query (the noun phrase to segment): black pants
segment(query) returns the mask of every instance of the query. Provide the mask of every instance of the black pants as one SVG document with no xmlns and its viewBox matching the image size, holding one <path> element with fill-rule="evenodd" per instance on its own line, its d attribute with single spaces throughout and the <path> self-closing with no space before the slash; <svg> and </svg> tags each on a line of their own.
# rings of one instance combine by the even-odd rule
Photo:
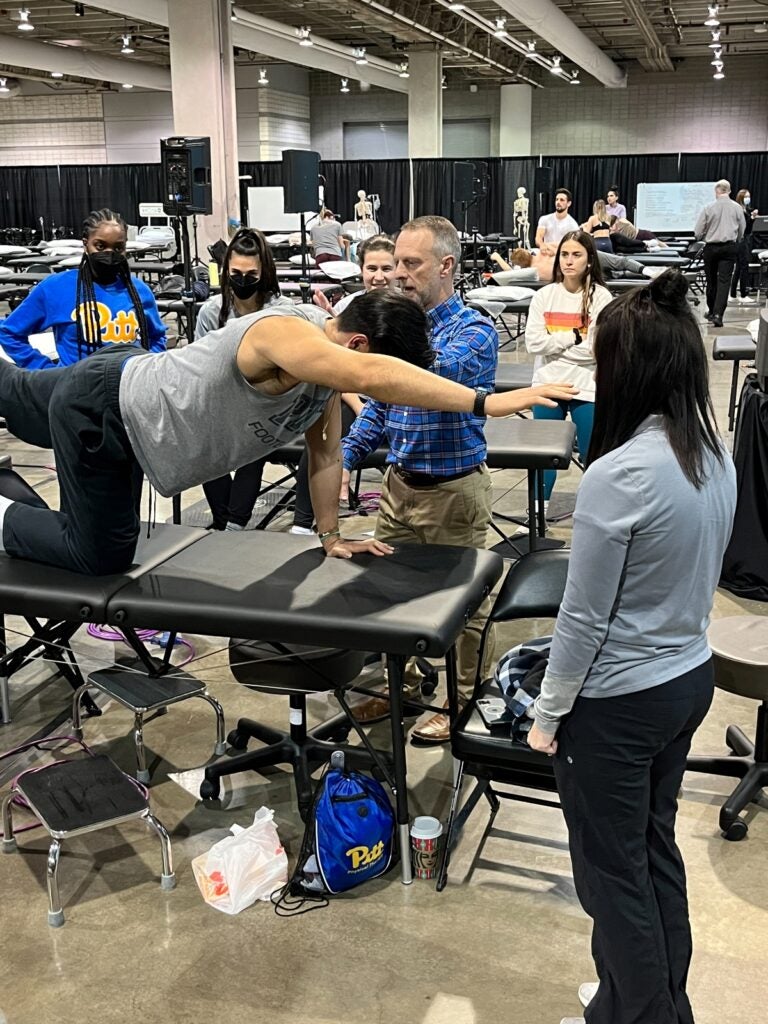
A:
<svg viewBox="0 0 768 1024">
<path fill-rule="evenodd" d="M 9 555 L 96 576 L 125 571 L 132 563 L 139 534 L 139 506 L 143 474 L 135 458 L 120 415 L 118 397 L 121 367 L 127 356 L 119 346 L 111 346 L 71 366 L 52 370 L 28 371 L 0 361 L 0 415 L 5 417 L 9 430 L 22 441 L 54 450 L 60 493 L 60 512 L 15 502 L 5 512 L 2 539 L 4 549 Z"/>
<path fill-rule="evenodd" d="M 244 466 L 235 471 L 234 475 L 227 474 L 221 477 L 203 484 L 203 489 L 213 515 L 213 528 L 223 530 L 228 522 L 243 527 L 247 525 L 253 512 L 254 506 L 262 488 L 262 477 L 266 458 L 262 458 Z"/>
<path fill-rule="evenodd" d="M 742 299 L 748 295 L 750 282 L 749 267 L 751 247 L 751 237 L 747 236 L 738 243 L 737 252 L 737 260 L 732 279 L 730 293 L 732 297 L 736 297 L 737 287 L 739 287 Z"/>
<path fill-rule="evenodd" d="M 703 258 L 706 280 L 706 293 L 707 311 L 716 316 L 722 318 L 726 310 L 730 285 L 737 257 L 737 242 L 727 242 L 725 243 L 706 243 L 703 253 Z"/>
<path fill-rule="evenodd" d="M 593 920 L 592 950 L 600 982 L 597 995 L 585 1012 L 586 1024 L 693 1024 L 692 1010 L 685 990 L 692 949 L 684 865 L 674 837 L 677 799 L 693 734 L 707 713 L 713 694 L 712 660 L 668 683 L 627 695 L 601 699 L 579 698 L 560 728 L 554 766 L 560 799 L 567 823 L 575 884 L 581 904 Z"/>
</svg>

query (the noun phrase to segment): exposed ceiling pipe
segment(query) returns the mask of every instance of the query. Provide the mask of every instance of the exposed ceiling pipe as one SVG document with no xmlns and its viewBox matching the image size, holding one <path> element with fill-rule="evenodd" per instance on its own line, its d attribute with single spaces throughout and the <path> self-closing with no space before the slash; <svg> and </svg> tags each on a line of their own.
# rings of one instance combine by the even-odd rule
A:
<svg viewBox="0 0 768 1024">
<path fill-rule="evenodd" d="M 646 56 L 641 62 L 653 71 L 674 71 L 674 65 L 669 55 L 666 45 L 662 43 L 651 20 L 639 0 L 623 0 L 624 6 L 627 12 L 634 20 L 647 45 Z"/>
<path fill-rule="evenodd" d="M 47 44 L 0 33 L 0 63 L 39 71 L 56 72 L 93 80 L 132 85 L 159 91 L 171 91 L 171 74 L 167 69 L 139 61 L 133 61 L 102 55 L 79 47 Z"/>
<path fill-rule="evenodd" d="M 262 54 L 276 60 L 308 68 L 326 71 L 348 79 L 365 81 L 388 90 L 406 93 L 408 89 L 408 82 L 399 77 L 400 66 L 370 55 L 365 66 L 355 64 L 356 53 L 352 48 L 338 44 L 312 33 L 313 46 L 301 46 L 296 29 L 251 13 L 235 6 L 233 12 L 236 17 L 231 26 L 232 44 L 241 49 Z M 133 19 L 168 28 L 167 0 L 86 0 L 86 6 L 109 12 L 129 20 Z"/>
<path fill-rule="evenodd" d="M 621 69 L 584 35 L 564 13 L 550 0 L 495 0 L 501 8 L 580 67 L 591 76 L 609 88 L 625 88 L 627 81 L 626 72 Z"/>
<path fill-rule="evenodd" d="M 506 76 L 514 77 L 519 81 L 539 88 L 540 84 L 528 78 L 512 68 L 501 63 L 478 51 L 466 46 L 451 38 L 390 9 L 376 0 L 356 0 L 357 3 L 383 14 L 394 20 L 417 30 L 434 41 L 451 50 L 460 51 L 478 60 L 484 65 L 500 71 Z"/>
</svg>

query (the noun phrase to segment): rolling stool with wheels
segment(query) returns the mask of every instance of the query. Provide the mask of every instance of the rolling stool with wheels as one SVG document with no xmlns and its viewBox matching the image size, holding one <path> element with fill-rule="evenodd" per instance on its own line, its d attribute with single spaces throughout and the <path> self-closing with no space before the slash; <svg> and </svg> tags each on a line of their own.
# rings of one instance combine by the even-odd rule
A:
<svg viewBox="0 0 768 1024">
<path fill-rule="evenodd" d="M 54 763 L 37 770 L 27 771 L 18 778 L 4 800 L 2 807 L 3 833 L 3 852 L 10 853 L 16 851 L 16 840 L 13 833 L 12 806 L 15 797 L 22 797 L 51 837 L 47 861 L 48 923 L 53 927 L 63 926 L 64 918 L 58 886 L 58 866 L 62 840 L 139 818 L 144 819 L 161 840 L 162 864 L 161 888 L 167 891 L 175 887 L 170 838 L 166 829 L 150 812 L 148 801 L 143 791 L 105 755 L 75 760 Z"/>
<path fill-rule="evenodd" d="M 391 759 L 386 755 L 374 750 L 352 716 L 341 691 L 360 674 L 366 659 L 365 653 L 343 649 L 319 649 L 293 644 L 287 645 L 232 639 L 229 648 L 230 667 L 236 679 L 251 689 L 266 693 L 288 695 L 290 704 L 288 732 L 248 719 L 240 719 L 227 739 L 234 750 L 244 751 L 250 738 L 258 739 L 267 746 L 207 766 L 200 791 L 202 799 L 215 799 L 219 797 L 221 777 L 277 764 L 292 764 L 300 815 L 305 818 L 312 801 L 311 771 L 329 760 L 334 750 L 344 750 L 347 765 L 381 771 L 386 775 Z M 345 711 L 309 730 L 306 724 L 306 699 L 308 694 L 333 691 Z M 364 747 L 352 746 L 344 743 L 351 729 L 356 729 Z"/>
<path fill-rule="evenodd" d="M 214 753 L 218 756 L 225 752 L 225 727 L 223 710 L 219 702 L 207 692 L 205 683 L 175 668 L 160 676 L 155 677 L 136 669 L 116 666 L 108 669 L 96 671 L 90 674 L 86 682 L 74 693 L 72 714 L 74 731 L 77 738 L 83 740 L 80 711 L 80 697 L 90 686 L 110 696 L 134 714 L 134 736 L 137 764 L 136 778 L 143 783 L 150 782 L 150 776 L 147 768 L 143 738 L 143 719 L 146 714 L 166 708 L 170 705 L 197 696 L 210 704 L 216 714 L 216 743 Z"/>
<path fill-rule="evenodd" d="M 739 727 L 730 724 L 726 732 L 726 743 L 732 754 L 719 756 L 689 756 L 686 770 L 737 778 L 741 780 L 720 810 L 719 825 L 725 839 L 738 842 L 747 836 L 748 823 L 738 816 L 768 783 L 768 617 L 745 615 L 713 620 L 707 632 L 712 653 L 717 687 L 731 693 L 759 701 L 754 745 Z"/>
</svg>

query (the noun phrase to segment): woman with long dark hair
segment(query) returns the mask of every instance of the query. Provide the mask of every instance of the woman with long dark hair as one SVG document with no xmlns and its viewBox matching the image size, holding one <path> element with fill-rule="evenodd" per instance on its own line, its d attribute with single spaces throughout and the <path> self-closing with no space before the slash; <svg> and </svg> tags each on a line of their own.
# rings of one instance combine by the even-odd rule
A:
<svg viewBox="0 0 768 1024">
<path fill-rule="evenodd" d="M 83 256 L 79 268 L 51 274 L 35 286 L 19 306 L 0 323 L 0 344 L 11 359 L 19 366 L 30 369 L 43 369 L 70 365 L 108 344 L 136 344 L 155 353 L 166 348 L 165 326 L 161 320 L 153 294 L 145 283 L 131 275 L 126 255 L 127 231 L 123 218 L 108 208 L 89 212 L 82 226 Z M 58 360 L 52 360 L 30 344 L 28 336 L 53 330 Z"/>
<path fill-rule="evenodd" d="M 737 194 L 735 200 L 742 208 L 745 219 L 745 229 L 743 238 L 737 243 L 737 260 L 732 279 L 730 293 L 732 299 L 736 299 L 738 287 L 740 294 L 738 303 L 744 305 L 750 305 L 755 303 L 755 299 L 749 296 L 750 275 L 749 270 L 750 255 L 752 244 L 752 237 L 753 221 L 760 212 L 752 207 L 751 194 L 749 189 L 741 189 Z"/>
<path fill-rule="evenodd" d="M 221 293 L 209 299 L 200 310 L 196 324 L 195 339 L 200 338 L 223 326 L 231 319 L 259 312 L 268 307 L 281 304 L 293 305 L 291 300 L 281 296 L 274 260 L 265 237 L 259 230 L 241 227 L 229 242 L 222 264 Z M 217 530 L 245 528 L 251 516 L 262 485 L 263 468 L 267 459 L 259 459 L 240 468 L 233 474 L 228 474 L 204 484 L 203 489 L 213 514 L 212 528 Z"/>
<path fill-rule="evenodd" d="M 526 323 L 525 342 L 527 350 L 536 356 L 533 381 L 536 385 L 561 380 L 576 385 L 580 391 L 572 401 L 559 403 L 557 407 L 534 410 L 534 417 L 564 420 L 569 414 L 576 427 L 578 448 L 583 460 L 589 448 L 594 414 L 594 365 L 593 344 L 595 317 L 613 298 L 606 288 L 592 236 L 580 229 L 566 233 L 561 241 L 555 257 L 553 283 L 539 290 L 532 299 Z M 556 478 L 554 470 L 544 473 L 544 500 L 548 503 Z"/>
<path fill-rule="evenodd" d="M 594 346 L 596 365 L 595 419 L 586 471 L 577 496 L 567 582 L 529 740 L 530 746 L 553 756 L 557 785 L 568 829 L 574 878 L 579 899 L 593 921 L 592 949 L 599 981 L 579 989 L 586 1018 L 566 1018 L 572 1024 L 694 1024 L 685 985 L 692 951 L 683 860 L 674 840 L 677 799 L 693 735 L 708 711 L 713 695 L 713 669 L 706 631 L 724 551 L 730 535 L 736 499 L 735 469 L 716 431 L 701 333 L 686 299 L 687 283 L 679 272 L 669 271 L 612 303 L 598 317 Z"/>
</svg>

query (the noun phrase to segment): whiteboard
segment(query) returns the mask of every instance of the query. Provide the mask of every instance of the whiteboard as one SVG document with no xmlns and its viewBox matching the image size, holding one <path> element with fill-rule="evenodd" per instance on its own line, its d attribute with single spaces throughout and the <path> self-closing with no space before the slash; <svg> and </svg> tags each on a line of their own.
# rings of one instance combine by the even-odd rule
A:
<svg viewBox="0 0 768 1024">
<path fill-rule="evenodd" d="M 693 232 L 697 216 L 702 208 L 715 200 L 714 182 L 688 182 L 686 183 L 642 183 L 638 185 L 635 223 L 639 228 L 655 232 Z"/>
<path fill-rule="evenodd" d="M 248 214 L 248 226 L 267 232 L 296 232 L 300 230 L 300 213 L 285 213 L 284 208 L 284 192 L 283 187 L 248 187 L 247 192 Z M 316 216 L 317 211 L 307 211 L 304 216 L 307 222 L 310 218 Z"/>
</svg>

